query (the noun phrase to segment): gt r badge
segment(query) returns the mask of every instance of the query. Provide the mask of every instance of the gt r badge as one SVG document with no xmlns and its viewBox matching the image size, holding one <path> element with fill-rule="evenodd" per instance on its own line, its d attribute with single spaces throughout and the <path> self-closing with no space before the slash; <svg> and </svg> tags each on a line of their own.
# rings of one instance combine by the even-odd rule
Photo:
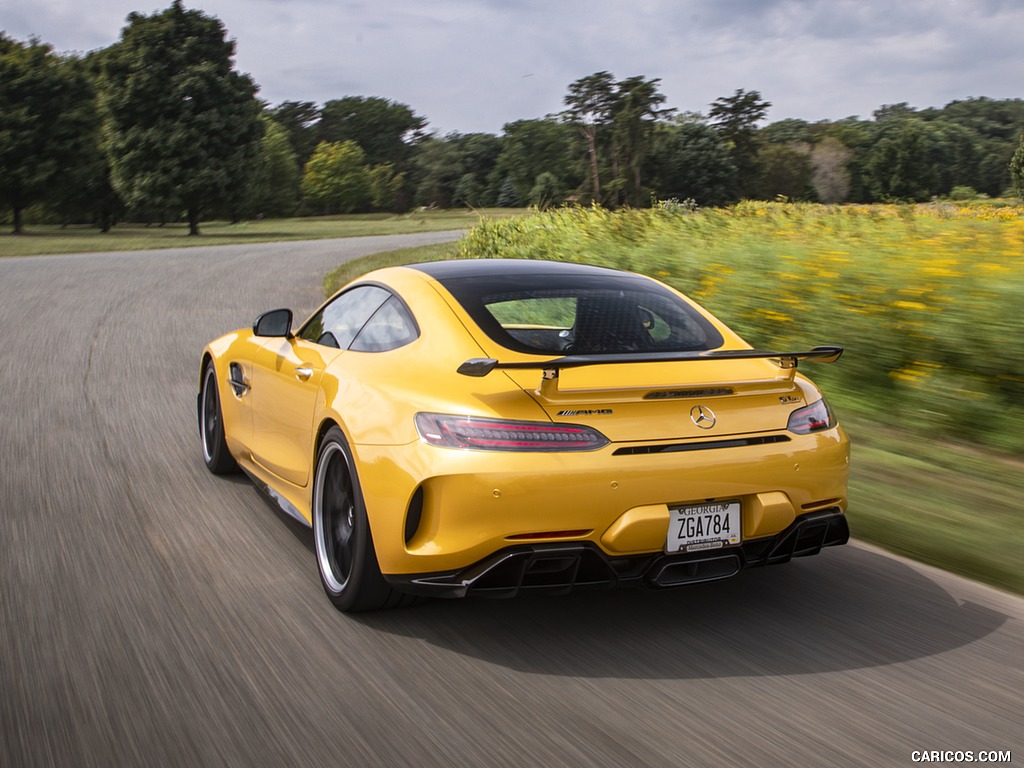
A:
<svg viewBox="0 0 1024 768">
<path fill-rule="evenodd" d="M 716 423 L 716 417 L 714 413 L 710 408 L 700 405 L 696 405 L 690 411 L 690 418 L 696 426 L 702 429 L 710 429 L 714 427 Z"/>
<path fill-rule="evenodd" d="M 779 401 L 784 404 L 788 404 L 801 402 L 801 398 L 799 396 L 789 395 L 779 396 Z"/>
</svg>

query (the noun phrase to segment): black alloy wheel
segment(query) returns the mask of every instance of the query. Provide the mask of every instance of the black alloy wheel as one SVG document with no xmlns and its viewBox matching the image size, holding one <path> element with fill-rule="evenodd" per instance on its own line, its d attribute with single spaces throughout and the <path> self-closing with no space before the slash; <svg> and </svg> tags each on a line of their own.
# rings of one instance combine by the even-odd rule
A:
<svg viewBox="0 0 1024 768">
<path fill-rule="evenodd" d="M 317 564 L 325 593 L 335 607 L 342 611 L 370 611 L 397 604 L 396 595 L 382 577 L 376 556 L 363 498 L 347 441 L 339 428 L 331 427 L 323 438 L 318 452 L 313 491 L 313 524 Z"/>
<path fill-rule="evenodd" d="M 199 422 L 204 462 L 209 471 L 215 474 L 228 474 L 237 471 L 238 467 L 227 447 L 224 433 L 223 416 L 219 398 L 215 366 L 210 360 L 203 371 L 202 384 L 199 402 Z"/>
</svg>

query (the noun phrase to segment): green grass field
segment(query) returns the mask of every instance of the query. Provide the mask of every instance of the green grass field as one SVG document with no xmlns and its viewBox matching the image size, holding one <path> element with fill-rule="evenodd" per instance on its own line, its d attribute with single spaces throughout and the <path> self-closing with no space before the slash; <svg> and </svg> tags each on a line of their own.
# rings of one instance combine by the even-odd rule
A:
<svg viewBox="0 0 1024 768">
<path fill-rule="evenodd" d="M 163 226 L 128 223 L 119 224 L 108 233 L 84 226 L 28 225 L 24 235 L 0 234 L 0 257 L 153 249 L 279 241 L 303 240 L 455 230 L 473 227 L 482 217 L 495 218 L 523 215 L 523 209 L 483 209 L 476 211 L 461 209 L 442 211 L 426 211 L 403 214 L 375 214 L 245 221 L 235 224 L 222 221 L 203 222 L 199 237 L 189 237 L 186 223 L 176 223 Z"/>
</svg>

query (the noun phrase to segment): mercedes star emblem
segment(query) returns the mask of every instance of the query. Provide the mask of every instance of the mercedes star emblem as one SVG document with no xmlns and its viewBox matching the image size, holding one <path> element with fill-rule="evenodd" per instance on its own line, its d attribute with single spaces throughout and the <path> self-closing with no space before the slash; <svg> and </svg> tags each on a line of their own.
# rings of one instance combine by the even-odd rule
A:
<svg viewBox="0 0 1024 768">
<path fill-rule="evenodd" d="M 691 419 L 696 426 L 702 429 L 710 429 L 714 427 L 716 423 L 716 417 L 714 413 L 710 408 L 701 405 L 697 405 L 691 408 L 690 415 Z"/>
</svg>

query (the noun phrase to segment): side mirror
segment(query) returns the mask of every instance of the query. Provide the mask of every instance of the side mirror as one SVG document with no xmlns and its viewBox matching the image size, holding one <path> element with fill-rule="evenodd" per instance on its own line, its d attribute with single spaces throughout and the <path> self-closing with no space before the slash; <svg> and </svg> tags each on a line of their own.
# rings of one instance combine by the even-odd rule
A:
<svg viewBox="0 0 1024 768">
<path fill-rule="evenodd" d="M 260 337 L 279 337 L 290 338 L 293 315 L 291 309 L 276 309 L 261 314 L 255 321 L 253 325 L 253 333 Z"/>
</svg>

